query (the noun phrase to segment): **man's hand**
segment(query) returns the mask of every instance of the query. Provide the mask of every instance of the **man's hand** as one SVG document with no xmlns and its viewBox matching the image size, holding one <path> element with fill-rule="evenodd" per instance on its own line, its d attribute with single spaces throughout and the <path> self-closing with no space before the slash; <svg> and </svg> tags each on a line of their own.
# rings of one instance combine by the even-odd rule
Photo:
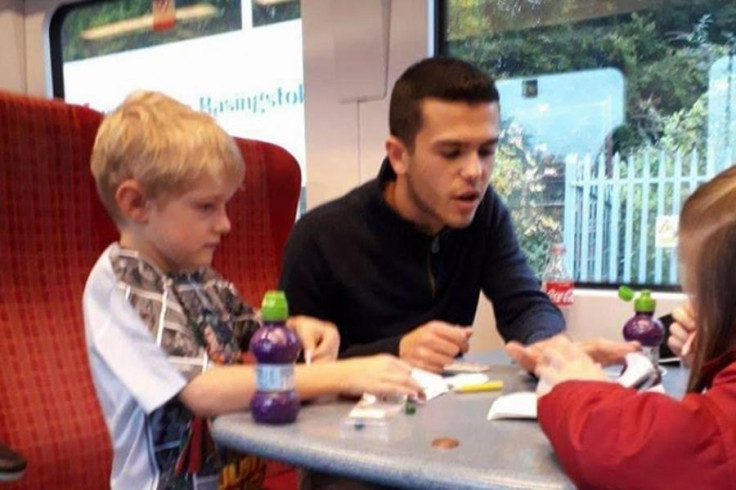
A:
<svg viewBox="0 0 736 490">
<path fill-rule="evenodd" d="M 441 372 L 445 366 L 451 363 L 458 354 L 467 352 L 469 345 L 469 339 L 472 333 L 472 327 L 460 327 L 441 321 L 431 321 L 416 328 L 401 338 L 399 348 L 399 357 L 416 367 L 433 372 Z"/>
<path fill-rule="evenodd" d="M 564 332 L 549 338 L 534 343 L 527 346 L 515 341 L 507 343 L 505 349 L 507 354 L 525 370 L 529 372 L 534 372 L 541 355 L 544 350 L 551 347 L 571 343 L 570 339 Z M 580 342 L 578 346 L 596 362 L 604 366 L 623 363 L 626 354 L 640 350 L 639 342 L 617 342 L 601 339 Z"/>
<path fill-rule="evenodd" d="M 315 363 L 319 362 L 332 361 L 337 359 L 340 342 L 339 332 L 333 323 L 306 316 L 294 316 L 287 319 L 287 326 L 295 331 L 301 342 L 304 353 L 305 361 Z"/>
<path fill-rule="evenodd" d="M 608 377 L 600 365 L 593 360 L 584 350 L 581 344 L 574 343 L 567 339 L 563 340 L 559 339 L 553 342 L 549 342 L 540 355 L 535 372 L 540 379 L 539 384 L 542 388 L 539 395 L 543 396 L 558 384 L 568 380 L 583 380 L 608 381 Z"/>
<path fill-rule="evenodd" d="M 683 347 L 687 342 L 691 335 L 694 335 L 696 328 L 696 317 L 693 306 L 690 300 L 675 308 L 672 314 L 674 320 L 670 327 L 670 335 L 667 342 L 669 347 L 676 355 L 680 356 L 684 363 L 689 366 L 692 364 L 694 355 L 692 350 L 683 354 Z"/>
</svg>

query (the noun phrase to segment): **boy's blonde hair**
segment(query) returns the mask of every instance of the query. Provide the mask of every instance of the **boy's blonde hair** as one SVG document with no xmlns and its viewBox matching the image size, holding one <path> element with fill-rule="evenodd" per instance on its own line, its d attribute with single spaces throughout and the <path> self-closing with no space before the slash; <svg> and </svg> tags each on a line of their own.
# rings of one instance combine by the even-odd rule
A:
<svg viewBox="0 0 736 490">
<path fill-rule="evenodd" d="M 177 194 L 185 192 L 204 175 L 208 175 L 220 183 L 242 181 L 245 169 L 241 153 L 234 141 L 210 116 L 193 110 L 187 106 L 165 95 L 154 92 L 137 92 L 128 96 L 120 106 L 104 118 L 97 134 L 91 158 L 91 168 L 101 200 L 116 223 L 120 224 L 124 221 L 116 202 L 115 195 L 120 184 L 129 179 L 134 179 L 143 187 L 146 198 L 150 199 L 169 194 Z"/>
</svg>

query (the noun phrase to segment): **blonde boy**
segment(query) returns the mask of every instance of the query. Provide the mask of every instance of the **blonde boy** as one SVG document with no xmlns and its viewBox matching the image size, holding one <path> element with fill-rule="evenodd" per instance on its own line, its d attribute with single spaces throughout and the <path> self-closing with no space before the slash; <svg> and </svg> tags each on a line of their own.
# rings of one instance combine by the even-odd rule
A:
<svg viewBox="0 0 736 490">
<path fill-rule="evenodd" d="M 251 335 L 258 326 L 251 308 L 242 301 L 235 288 L 210 268 L 216 247 L 231 228 L 225 206 L 241 185 L 246 168 L 236 144 L 211 118 L 159 93 L 142 92 L 129 96 L 120 107 L 106 117 L 99 130 L 90 164 L 101 199 L 120 231 L 120 239 L 105 250 L 90 273 L 83 297 L 85 327 L 92 375 L 114 445 L 111 487 L 120 489 L 177 488 L 217 488 L 221 467 L 230 465 L 244 488 L 257 488 L 263 482 L 262 464 L 214 449 L 203 417 L 246 408 L 254 391 L 255 377 L 253 367 L 241 365 Z M 333 325 L 300 316 L 291 322 L 304 344 L 313 350 L 313 366 L 298 366 L 294 377 L 301 398 L 341 392 L 403 393 L 416 395 L 419 388 L 410 376 L 410 366 L 391 356 L 379 356 L 334 362 L 339 341 Z"/>
</svg>

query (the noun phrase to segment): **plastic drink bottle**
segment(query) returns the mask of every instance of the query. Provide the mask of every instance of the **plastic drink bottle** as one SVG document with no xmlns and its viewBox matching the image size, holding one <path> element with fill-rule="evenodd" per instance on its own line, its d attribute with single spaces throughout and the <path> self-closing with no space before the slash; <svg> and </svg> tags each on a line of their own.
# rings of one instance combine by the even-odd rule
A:
<svg viewBox="0 0 736 490">
<path fill-rule="evenodd" d="M 634 301 L 634 305 L 635 315 L 626 322 L 623 328 L 623 336 L 626 341 L 637 341 L 641 344 L 643 353 L 647 355 L 652 362 L 654 366 L 658 366 L 660 346 L 664 340 L 665 334 L 665 328 L 659 319 L 654 316 L 656 305 L 656 301 L 652 298 L 650 290 L 642 290 Z M 634 296 L 634 292 L 623 285 L 619 290 L 619 297 L 629 302 Z"/>
<path fill-rule="evenodd" d="M 257 362 L 257 372 L 256 391 L 250 403 L 251 410 L 256 423 L 281 424 L 294 422 L 300 408 L 300 401 L 295 390 L 294 379 L 294 364 L 297 359 L 301 345 L 295 332 L 286 326 L 288 315 L 288 305 L 283 291 L 268 291 L 263 298 L 261 313 L 263 325 L 254 334 L 250 343 L 250 349 Z"/>
<path fill-rule="evenodd" d="M 572 276 L 568 271 L 565 265 L 565 260 L 566 248 L 563 243 L 557 242 L 551 244 L 548 258 L 542 278 L 542 290 L 549 296 L 551 301 L 563 311 L 563 314 L 572 306 L 574 298 L 574 281 Z"/>
</svg>

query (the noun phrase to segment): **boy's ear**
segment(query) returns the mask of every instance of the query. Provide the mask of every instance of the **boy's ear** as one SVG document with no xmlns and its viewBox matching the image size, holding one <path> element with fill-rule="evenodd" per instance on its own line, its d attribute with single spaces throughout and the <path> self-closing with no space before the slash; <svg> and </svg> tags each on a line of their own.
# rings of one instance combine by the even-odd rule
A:
<svg viewBox="0 0 736 490">
<path fill-rule="evenodd" d="M 387 156 L 392 167 L 397 176 L 402 175 L 406 172 L 408 161 L 409 151 L 401 140 L 392 135 L 386 139 L 385 146 Z"/>
<path fill-rule="evenodd" d="M 119 211 L 125 219 L 137 223 L 142 224 L 146 222 L 148 218 L 148 211 L 147 200 L 143 189 L 139 182 L 133 179 L 128 179 L 121 183 L 118 187 L 115 194 L 115 198 Z"/>
</svg>

